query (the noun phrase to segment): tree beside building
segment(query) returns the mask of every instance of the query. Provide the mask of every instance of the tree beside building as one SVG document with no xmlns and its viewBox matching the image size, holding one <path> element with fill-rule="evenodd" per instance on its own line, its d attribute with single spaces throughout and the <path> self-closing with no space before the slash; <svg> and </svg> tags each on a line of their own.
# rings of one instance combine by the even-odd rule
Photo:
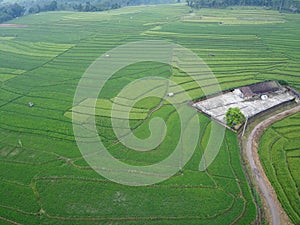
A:
<svg viewBox="0 0 300 225">
<path fill-rule="evenodd" d="M 227 125 L 231 127 L 232 128 L 241 124 L 245 122 L 245 118 L 246 119 L 244 115 L 240 110 L 240 108 L 229 108 L 226 114 L 226 119 Z"/>
</svg>

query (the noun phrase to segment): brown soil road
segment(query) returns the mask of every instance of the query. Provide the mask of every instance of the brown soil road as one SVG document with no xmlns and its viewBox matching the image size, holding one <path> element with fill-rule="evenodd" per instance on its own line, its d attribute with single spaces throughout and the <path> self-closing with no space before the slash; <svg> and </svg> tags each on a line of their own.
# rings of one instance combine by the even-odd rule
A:
<svg viewBox="0 0 300 225">
<path fill-rule="evenodd" d="M 258 146 L 259 140 L 266 128 L 270 126 L 273 123 L 284 118 L 296 113 L 300 111 L 300 105 L 293 108 L 272 116 L 258 124 L 251 132 L 247 140 L 246 145 L 246 152 L 249 164 L 254 178 L 255 178 L 256 182 L 259 187 L 259 191 L 265 204 L 269 212 L 268 215 L 270 224 L 276 225 L 285 224 L 291 224 L 289 219 L 278 200 L 275 192 L 264 171 L 259 158 L 258 151 Z"/>
</svg>

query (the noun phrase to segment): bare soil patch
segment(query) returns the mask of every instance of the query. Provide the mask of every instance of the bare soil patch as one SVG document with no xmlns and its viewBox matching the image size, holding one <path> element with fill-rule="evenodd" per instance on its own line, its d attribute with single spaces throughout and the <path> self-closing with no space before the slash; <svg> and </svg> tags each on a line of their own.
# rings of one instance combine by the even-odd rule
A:
<svg viewBox="0 0 300 225">
<path fill-rule="evenodd" d="M 27 25 L 19 24 L 0 24 L 0 27 L 13 28 L 22 28 L 27 27 Z"/>
</svg>

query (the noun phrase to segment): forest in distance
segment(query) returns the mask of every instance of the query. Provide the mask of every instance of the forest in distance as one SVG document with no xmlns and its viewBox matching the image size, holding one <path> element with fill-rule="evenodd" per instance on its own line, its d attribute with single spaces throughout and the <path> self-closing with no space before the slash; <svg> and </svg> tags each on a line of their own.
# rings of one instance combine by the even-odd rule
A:
<svg viewBox="0 0 300 225">
<path fill-rule="evenodd" d="M 186 0 L 188 1 L 180 0 L 90 0 L 92 1 L 80 0 L 75 1 L 73 0 L 41 0 L 37 2 L 28 0 L 14 1 L 0 0 L 0 23 L 2 23 L 24 15 L 50 11 L 68 11 L 89 12 L 104 11 L 129 6 L 148 4 L 165 4 L 186 2 L 191 8 L 199 9 L 203 7 L 210 8 L 221 8 L 233 6 L 258 6 L 281 11 L 287 11 L 295 13 L 299 12 L 300 6 L 300 0 Z"/>
<path fill-rule="evenodd" d="M 199 9 L 203 7 L 210 8 L 221 8 L 233 6 L 258 6 L 263 7 L 266 9 L 270 9 L 277 10 L 281 12 L 283 11 L 295 13 L 299 12 L 300 6 L 300 1 L 298 0 L 188 0 L 186 1 L 189 6 L 193 8 Z"/>
<path fill-rule="evenodd" d="M 69 11 L 88 12 L 105 11 L 109 10 L 116 9 L 126 6 L 144 5 L 151 4 L 160 4 L 164 3 L 166 4 L 178 2 L 177 0 L 93 0 L 89 1 L 83 0 L 41 0 L 37 1 L 23 0 L 20 1 L 16 0 L 0 0 L 0 23 L 2 23 L 24 15 L 50 11 Z"/>
</svg>

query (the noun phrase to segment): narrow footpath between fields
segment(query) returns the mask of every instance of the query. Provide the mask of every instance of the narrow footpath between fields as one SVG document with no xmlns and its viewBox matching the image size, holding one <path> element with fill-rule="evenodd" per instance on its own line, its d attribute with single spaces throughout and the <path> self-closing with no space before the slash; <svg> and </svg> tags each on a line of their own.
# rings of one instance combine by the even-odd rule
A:
<svg viewBox="0 0 300 225">
<path fill-rule="evenodd" d="M 259 188 L 259 192 L 265 207 L 267 208 L 267 219 L 269 223 L 274 225 L 287 224 L 292 224 L 289 219 L 277 198 L 276 194 L 264 171 L 260 161 L 258 153 L 259 141 L 265 130 L 272 124 L 284 118 L 294 114 L 300 111 L 300 105 L 282 112 L 270 117 L 256 125 L 254 129 L 251 132 L 246 141 L 245 149 L 247 157 L 248 163 L 250 167 L 252 175 L 255 178 L 256 184 Z"/>
</svg>

